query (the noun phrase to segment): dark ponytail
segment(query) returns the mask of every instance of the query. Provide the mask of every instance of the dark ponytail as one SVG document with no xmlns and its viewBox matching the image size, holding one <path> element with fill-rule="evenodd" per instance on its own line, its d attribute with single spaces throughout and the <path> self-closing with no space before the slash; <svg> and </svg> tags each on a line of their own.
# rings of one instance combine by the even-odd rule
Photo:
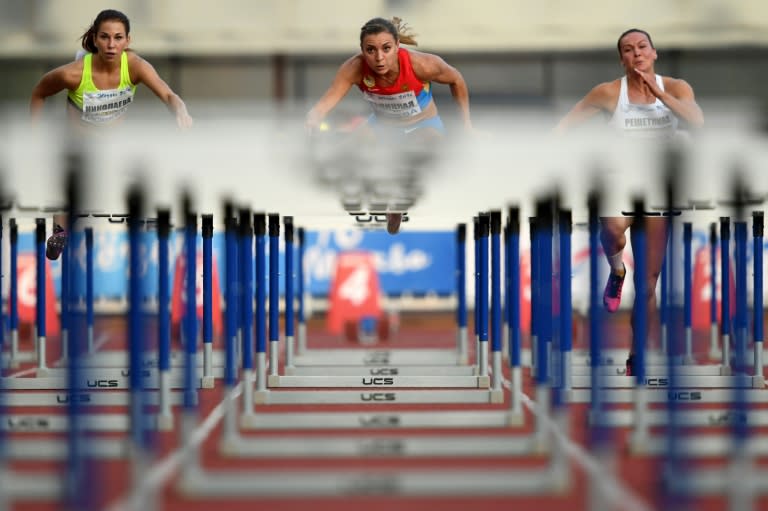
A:
<svg viewBox="0 0 768 511">
<path fill-rule="evenodd" d="M 89 28 L 81 37 L 81 44 L 84 49 L 91 53 L 97 53 L 98 50 L 95 44 L 94 39 L 102 23 L 106 21 L 116 21 L 120 22 L 124 25 L 126 36 L 130 34 L 130 22 L 127 16 L 123 13 L 119 11 L 111 9 L 107 9 L 100 12 Z"/>
</svg>

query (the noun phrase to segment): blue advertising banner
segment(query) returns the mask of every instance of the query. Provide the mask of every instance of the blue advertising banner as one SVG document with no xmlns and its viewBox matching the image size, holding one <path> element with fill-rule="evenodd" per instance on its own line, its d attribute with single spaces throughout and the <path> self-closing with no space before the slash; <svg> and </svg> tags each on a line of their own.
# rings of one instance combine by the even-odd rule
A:
<svg viewBox="0 0 768 511">
<path fill-rule="evenodd" d="M 374 255 L 382 292 L 392 295 L 408 293 L 418 295 L 428 293 L 444 295 L 454 292 L 455 234 L 451 231 L 405 232 L 392 236 L 382 231 L 355 230 L 307 232 L 305 239 L 304 271 L 306 291 L 317 296 L 325 296 L 329 292 L 337 256 L 344 251 L 369 251 Z M 96 300 L 123 300 L 127 297 L 128 263 L 128 233 L 115 230 L 94 231 L 94 296 Z M 156 296 L 158 275 L 157 237 L 154 231 L 142 233 L 140 251 L 142 255 L 141 276 L 145 300 Z M 70 236 L 73 292 L 74 296 L 85 297 L 86 267 L 86 248 L 84 232 L 75 232 Z M 180 232 L 171 234 L 169 245 L 170 259 L 169 278 L 173 283 L 175 263 L 183 249 L 183 236 Z M 213 255 L 221 279 L 225 274 L 223 251 L 224 234 L 218 231 L 213 238 Z M 19 234 L 19 252 L 33 252 L 33 232 Z M 281 238 L 279 255 L 280 291 L 284 291 L 284 244 Z M 51 264 L 57 294 L 61 287 L 61 259 Z M 202 251 L 202 239 L 198 240 L 198 251 Z"/>
</svg>

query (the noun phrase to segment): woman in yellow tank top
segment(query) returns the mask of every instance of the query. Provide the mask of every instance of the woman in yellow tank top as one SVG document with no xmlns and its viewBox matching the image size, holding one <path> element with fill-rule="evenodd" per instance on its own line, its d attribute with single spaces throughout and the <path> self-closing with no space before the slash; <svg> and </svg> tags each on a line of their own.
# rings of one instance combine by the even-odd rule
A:
<svg viewBox="0 0 768 511">
<path fill-rule="evenodd" d="M 68 89 L 69 118 L 91 125 L 102 125 L 109 124 L 122 116 L 132 102 L 136 85 L 141 83 L 147 86 L 160 100 L 164 102 L 175 116 L 179 127 L 186 128 L 192 125 L 192 120 L 183 101 L 158 74 L 152 65 L 127 48 L 130 42 L 130 23 L 126 15 L 117 10 L 105 10 L 100 12 L 89 29 L 81 38 L 82 46 L 87 53 L 83 58 L 56 68 L 45 74 L 33 89 L 30 104 L 30 111 L 34 119 L 40 116 L 45 99 L 63 90 Z"/>
<path fill-rule="evenodd" d="M 41 116 L 45 99 L 64 90 L 68 90 L 68 117 L 79 126 L 92 126 L 99 127 L 112 125 L 122 117 L 133 101 L 136 84 L 144 83 L 175 115 L 177 125 L 182 128 L 189 128 L 193 122 L 182 99 L 160 77 L 152 65 L 127 48 L 130 42 L 130 23 L 126 15 L 117 10 L 105 10 L 100 12 L 89 29 L 81 38 L 82 47 L 87 52 L 84 57 L 54 69 L 45 74 L 33 89 L 30 104 L 30 112 L 34 120 Z M 60 226 L 65 224 L 65 218 L 55 214 L 53 235 L 48 239 L 46 253 L 48 258 L 57 260 L 66 243 L 68 233 Z"/>
</svg>

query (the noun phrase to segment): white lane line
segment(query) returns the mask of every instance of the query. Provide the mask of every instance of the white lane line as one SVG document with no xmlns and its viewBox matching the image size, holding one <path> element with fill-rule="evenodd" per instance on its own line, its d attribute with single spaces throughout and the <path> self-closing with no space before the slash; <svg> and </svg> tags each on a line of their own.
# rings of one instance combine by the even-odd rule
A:
<svg viewBox="0 0 768 511">
<path fill-rule="evenodd" d="M 568 456 L 575 461 L 595 480 L 602 486 L 606 495 L 611 501 L 625 509 L 633 511 L 653 511 L 650 507 L 639 497 L 620 483 L 614 475 L 606 471 L 599 461 L 593 457 L 578 444 L 571 441 L 545 411 L 540 410 L 536 403 L 525 392 L 520 392 L 524 404 L 554 435 L 556 439 Z M 503 385 L 511 390 L 510 380 L 503 379 Z"/>
<path fill-rule="evenodd" d="M 242 394 L 242 383 L 239 384 L 218 404 L 198 427 L 192 432 L 188 444 L 181 447 L 153 465 L 133 493 L 140 495 L 150 495 L 163 486 L 177 471 L 188 455 L 198 449 L 203 442 L 224 416 L 227 400 L 235 400 Z M 133 511 L 142 509 L 144 503 L 139 499 L 131 499 L 132 495 L 121 497 L 106 509 L 110 511 Z"/>
</svg>

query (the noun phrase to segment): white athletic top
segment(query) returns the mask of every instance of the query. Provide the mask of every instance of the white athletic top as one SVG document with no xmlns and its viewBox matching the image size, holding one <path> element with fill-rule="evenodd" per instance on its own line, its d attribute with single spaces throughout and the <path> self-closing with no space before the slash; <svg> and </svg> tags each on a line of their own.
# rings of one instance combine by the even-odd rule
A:
<svg viewBox="0 0 768 511">
<path fill-rule="evenodd" d="M 621 80 L 619 99 L 609 123 L 625 136 L 643 138 L 664 138 L 673 136 L 677 130 L 678 124 L 678 119 L 671 110 L 658 99 L 653 104 L 634 104 L 629 101 L 627 89 L 627 77 L 623 76 Z M 660 89 L 664 91 L 663 76 L 656 74 L 656 82 Z"/>
</svg>

